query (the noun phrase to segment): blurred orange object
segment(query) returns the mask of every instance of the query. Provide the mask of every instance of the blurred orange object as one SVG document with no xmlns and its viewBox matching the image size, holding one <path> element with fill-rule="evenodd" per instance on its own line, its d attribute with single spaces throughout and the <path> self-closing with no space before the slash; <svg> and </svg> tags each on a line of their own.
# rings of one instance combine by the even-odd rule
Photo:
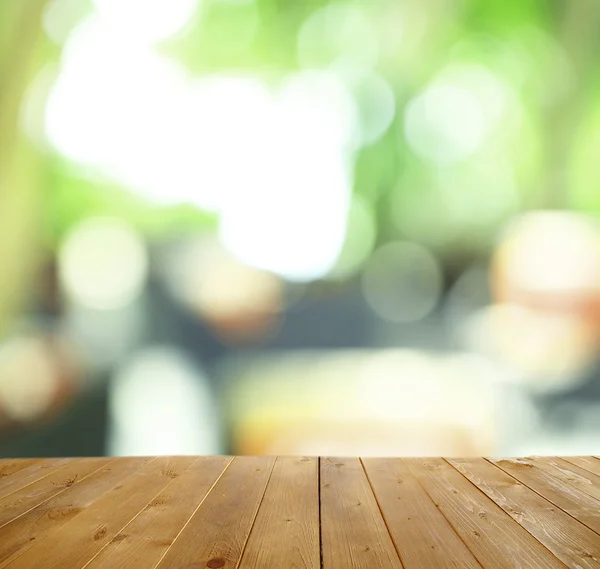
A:
<svg viewBox="0 0 600 569">
<path fill-rule="evenodd" d="M 489 355 L 494 355 L 514 370 L 521 380 L 532 381 L 540 387 L 567 385 L 583 377 L 583 373 L 597 355 L 600 344 L 600 226 L 594 218 L 571 212 L 539 211 L 526 214 L 516 219 L 507 228 L 492 259 L 491 272 L 492 295 L 497 305 L 485 310 L 472 327 L 471 338 Z"/>
<path fill-rule="evenodd" d="M 4 426 L 27 424 L 49 419 L 64 408 L 73 398 L 78 391 L 81 372 L 80 364 L 74 348 L 64 339 L 54 334 L 39 333 L 9 338 L 0 345 L 0 413 L 3 418 Z"/>
<path fill-rule="evenodd" d="M 492 287 L 495 298 L 499 302 L 520 304 L 541 311 L 568 313 L 581 319 L 598 332 L 600 328 L 600 226 L 596 220 L 578 213 L 541 211 L 524 215 L 509 225 L 492 260 Z"/>
</svg>

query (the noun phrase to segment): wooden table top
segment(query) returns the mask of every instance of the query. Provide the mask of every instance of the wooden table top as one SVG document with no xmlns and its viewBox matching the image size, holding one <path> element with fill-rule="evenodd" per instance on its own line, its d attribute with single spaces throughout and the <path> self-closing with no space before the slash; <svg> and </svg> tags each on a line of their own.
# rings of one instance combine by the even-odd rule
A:
<svg viewBox="0 0 600 569">
<path fill-rule="evenodd" d="M 555 457 L 516 459 L 406 459 L 279 457 L 218 457 L 191 457 L 31 459 L 0 460 L 0 568 L 23 569 L 135 569 L 272 568 L 276 569 L 413 568 L 600 568 L 600 459 L 592 457 Z"/>
</svg>

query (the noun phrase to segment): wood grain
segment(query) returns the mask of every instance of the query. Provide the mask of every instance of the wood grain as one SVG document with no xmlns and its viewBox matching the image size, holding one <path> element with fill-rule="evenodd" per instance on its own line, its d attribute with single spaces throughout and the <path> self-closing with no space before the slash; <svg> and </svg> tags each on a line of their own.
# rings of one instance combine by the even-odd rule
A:
<svg viewBox="0 0 600 569">
<path fill-rule="evenodd" d="M 322 458 L 321 463 L 321 508 L 322 560 L 324 569 L 368 568 L 402 568 L 401 563 L 385 524 L 361 463 L 358 458 Z"/>
<path fill-rule="evenodd" d="M 600 476 L 600 460 L 594 457 L 584 456 L 570 456 L 566 457 L 562 457 L 563 460 L 577 466 L 590 472 L 596 475 Z"/>
<path fill-rule="evenodd" d="M 600 502 L 584 492 L 562 481 L 541 468 L 537 468 L 531 460 L 525 459 L 503 459 L 493 461 L 497 466 L 524 484 L 528 486 L 549 501 L 571 515 L 597 533 L 600 533 Z"/>
<path fill-rule="evenodd" d="M 182 475 L 172 480 L 162 492 L 148 504 L 140 514 L 136 517 L 115 536 L 86 567 L 86 569 L 147 569 L 155 566 L 175 540 L 181 530 L 189 520 L 232 459 L 231 457 L 200 457 Z"/>
<path fill-rule="evenodd" d="M 565 461 L 557 457 L 547 457 L 541 458 L 535 457 L 527 460 L 533 463 L 535 467 L 545 471 L 559 480 L 564 483 L 572 486 L 584 492 L 597 500 L 600 500 L 600 476 L 594 474 L 573 464 Z"/>
<path fill-rule="evenodd" d="M 479 569 L 480 565 L 424 490 L 405 463 L 397 459 L 369 459 L 362 459 L 366 472 L 395 545 L 405 569 L 432 567 L 443 569 L 449 568 Z"/>
<path fill-rule="evenodd" d="M 0 569 L 269 569 L 363 569 L 479 569 L 600 569 L 600 460 L 590 457 L 538 457 L 527 459 L 384 459 L 285 457 L 163 457 L 0 460 L 0 531 Z"/>
<path fill-rule="evenodd" d="M 40 461 L 19 471 L 12 475 L 0 480 L 0 499 L 50 474 L 56 470 L 64 467 L 75 459 L 61 458 L 63 459 L 52 459 Z"/>
<path fill-rule="evenodd" d="M 30 466 L 40 463 L 40 459 L 0 459 L 0 479 L 4 478 L 22 470 Z"/>
<path fill-rule="evenodd" d="M 600 540 L 594 532 L 489 462 L 481 458 L 472 459 L 448 459 L 448 461 L 509 515 L 569 567 L 577 567 L 583 569 L 596 569 L 600 567 Z"/>
<path fill-rule="evenodd" d="M 521 528 L 497 505 L 480 491 L 453 467 L 442 459 L 403 459 L 415 475 L 457 533 L 484 568 L 513 568 L 517 567 L 542 569 L 559 568 L 564 569 L 564 565 L 532 536 Z"/>
<path fill-rule="evenodd" d="M 172 545 L 158 565 L 158 569 L 204 568 L 215 569 L 235 569 L 240 560 L 273 467 L 275 459 L 270 457 L 236 457 L 227 469 Z"/>
<path fill-rule="evenodd" d="M 0 500 L 0 528 L 19 516 L 41 504 L 82 480 L 108 463 L 109 459 L 105 458 L 88 458 L 71 462 L 64 467 L 53 471 L 48 475 L 12 493 Z"/>
<path fill-rule="evenodd" d="M 240 569 L 261 569 L 267 567 L 281 567 L 303 569 L 320 569 L 319 532 L 319 466 L 317 458 L 306 458 L 278 457 L 276 462 L 241 561 Z"/>
<path fill-rule="evenodd" d="M 47 538 L 18 557 L 9 565 L 10 569 L 30 569 L 36 567 L 47 569 L 81 568 L 88 562 L 132 520 L 174 477 L 179 476 L 195 459 L 188 457 L 165 458 L 155 459 L 119 484 L 71 520 L 56 530 Z"/>
<path fill-rule="evenodd" d="M 130 458 L 114 459 L 101 469 L 69 488 L 68 492 L 62 492 L 46 502 L 34 508 L 15 520 L 0 529 L 0 568 L 4 567 L 33 546 L 39 543 L 53 531 L 61 527 L 128 476 L 143 467 L 150 459 Z"/>
</svg>

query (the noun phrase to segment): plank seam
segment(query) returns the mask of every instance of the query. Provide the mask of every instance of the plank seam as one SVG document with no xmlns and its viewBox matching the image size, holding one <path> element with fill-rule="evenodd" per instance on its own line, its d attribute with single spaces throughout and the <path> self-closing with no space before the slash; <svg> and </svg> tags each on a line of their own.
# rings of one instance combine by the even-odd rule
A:
<svg viewBox="0 0 600 569">
<path fill-rule="evenodd" d="M 318 517 L 319 539 L 319 563 L 320 569 L 323 569 L 323 553 L 322 530 L 322 517 L 321 494 L 321 464 L 322 456 L 317 457 L 318 473 L 317 481 L 318 485 Z"/>
<path fill-rule="evenodd" d="M 600 535 L 600 533 L 589 526 L 561 507 L 550 499 L 544 496 L 538 491 L 534 488 L 523 482 L 510 473 L 486 458 L 487 457 L 482 457 L 482 458 L 498 468 L 503 472 L 510 476 L 514 479 L 520 484 L 524 486 L 537 494 L 542 498 L 560 510 L 598 535 Z M 545 473 L 554 478 L 560 482 L 561 481 L 550 474 Z"/>
<path fill-rule="evenodd" d="M 402 567 L 405 567 L 403 560 L 398 547 L 391 532 L 386 518 L 381 507 L 380 503 L 366 468 L 363 461 L 363 457 L 359 457 L 360 463 L 367 480 L 373 496 L 374 497 L 381 516 L 388 533 L 398 557 Z"/>
<path fill-rule="evenodd" d="M 26 514 L 56 497 L 68 491 L 70 487 L 66 487 L 61 490 L 55 494 L 51 495 L 41 502 L 33 505 L 32 507 L 6 522 L 0 525 L 0 529 L 13 522 Z M 82 478 L 74 482 L 73 485 L 74 486 L 80 483 L 104 468 L 115 459 L 107 459 L 107 462 L 103 463 L 98 469 L 88 474 Z"/>
<path fill-rule="evenodd" d="M 237 569 L 240 565 L 243 559 L 245 552 L 247 544 L 253 529 L 256 522 L 257 516 L 263 501 L 274 470 L 274 467 L 279 457 L 275 457 L 277 458 L 273 462 L 269 476 L 264 488 L 263 493 L 257 507 L 254 513 L 251 526 L 249 531 L 244 542 L 239 559 L 234 569 Z"/>
<path fill-rule="evenodd" d="M 502 513 L 506 516 L 523 531 L 524 531 L 545 549 L 562 565 L 567 569 L 570 568 L 552 552 L 546 545 L 539 541 L 537 537 L 530 532 L 527 528 L 520 524 L 497 503 L 484 492 L 457 468 L 446 459 L 443 458 L 447 463 L 473 486 L 488 500 L 501 510 Z M 506 472 L 485 457 L 481 457 L 493 466 L 494 466 L 504 472 Z M 511 475 L 518 483 L 533 491 L 530 487 L 524 484 L 513 476 Z M 545 500 L 550 503 L 551 502 L 540 495 Z M 535 493 L 539 495 L 536 491 Z"/>
<path fill-rule="evenodd" d="M 408 469 L 419 485 L 434 505 L 438 510 L 442 516 L 447 522 L 458 538 L 464 545 L 465 547 L 471 554 L 475 560 L 483 569 L 484 567 L 473 551 L 469 547 L 452 523 L 447 517 L 439 506 L 435 501 L 422 483 L 418 476 L 413 472 L 408 464 Z"/>
<path fill-rule="evenodd" d="M 569 467 L 581 468 L 577 466 L 561 459 L 563 458 L 557 456 L 557 457 L 549 457 L 559 464 L 554 464 L 548 463 L 551 468 L 550 472 L 540 468 L 545 472 L 562 483 L 574 489 L 599 502 L 600 502 L 600 497 L 588 493 L 584 487 L 580 487 L 571 483 L 573 481 L 563 480 L 556 475 L 552 473 L 552 469 L 560 470 Z M 581 469 L 594 477 L 598 477 L 598 475 L 585 469 Z M 592 478 L 592 486 L 596 488 L 599 487 L 595 484 L 594 484 Z M 580 475 L 571 470 L 572 473 L 580 477 Z M 560 466 L 564 462 L 566 466 Z"/>
<path fill-rule="evenodd" d="M 169 547 L 168 547 L 152 569 L 156 569 L 160 564 L 190 522 L 204 502 L 231 464 L 236 457 L 232 457 L 230 461 L 227 464 L 211 486 L 188 519 L 182 527 Z"/>
<path fill-rule="evenodd" d="M 562 457 L 555 457 L 567 463 L 572 466 L 575 466 L 591 474 L 596 476 L 600 476 L 597 472 L 594 472 L 585 467 L 575 463 L 568 459 L 575 457 L 566 457 L 560 456 Z M 591 456 L 593 457 L 588 457 L 591 458 L 596 459 L 596 457 Z"/>
<path fill-rule="evenodd" d="M 52 475 L 52 474 L 61 470 L 74 462 L 74 459 L 70 459 L 64 464 L 55 469 L 49 467 L 49 472 L 43 476 L 37 478 L 32 481 L 17 488 L 11 492 L 4 494 L 0 494 L 0 499 L 3 499 L 37 482 L 42 480 L 48 476 Z"/>
<path fill-rule="evenodd" d="M 109 492 L 110 492 L 112 488 L 97 496 L 93 501 L 92 504 L 103 497 Z M 22 550 L 18 552 L 18 554 L 8 563 L 12 563 L 28 550 Z M 143 467 L 141 467 L 133 473 L 124 477 L 123 480 L 139 471 Z M 85 507 L 81 512 L 77 513 L 72 519 L 76 518 L 79 515 L 85 511 Z M 46 539 L 52 535 L 52 531 L 43 538 Z M 148 465 L 156 459 L 156 457 L 149 460 Z M 5 567 L 4 562 L 0 562 L 0 567 Z M 117 457 L 113 457 L 113 461 L 117 459 Z M 115 485 L 119 483 L 117 482 Z"/>
<path fill-rule="evenodd" d="M 118 535 L 124 531 L 126 527 L 130 525 L 143 511 L 145 511 L 149 504 L 161 494 L 168 486 L 174 482 L 174 480 L 171 480 L 156 493 L 124 526 L 123 525 L 115 535 Z M 81 569 L 85 569 L 96 557 L 100 555 L 103 550 L 112 542 L 113 537 L 110 541 L 109 539 L 105 545 L 98 551 L 83 565 Z M 153 460 L 148 463 L 149 464 L 159 457 L 155 457 Z"/>
</svg>

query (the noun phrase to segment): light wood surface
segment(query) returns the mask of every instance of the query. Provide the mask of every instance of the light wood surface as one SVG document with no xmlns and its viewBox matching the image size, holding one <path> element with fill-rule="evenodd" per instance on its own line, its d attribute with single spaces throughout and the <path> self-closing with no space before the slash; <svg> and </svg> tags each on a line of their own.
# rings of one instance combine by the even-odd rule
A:
<svg viewBox="0 0 600 569">
<path fill-rule="evenodd" d="M 537 457 L 513 459 L 435 458 L 227 457 L 164 457 L 0 460 L 0 568 L 99 569 L 250 569 L 443 568 L 600 569 L 600 459 L 593 457 Z"/>
</svg>

